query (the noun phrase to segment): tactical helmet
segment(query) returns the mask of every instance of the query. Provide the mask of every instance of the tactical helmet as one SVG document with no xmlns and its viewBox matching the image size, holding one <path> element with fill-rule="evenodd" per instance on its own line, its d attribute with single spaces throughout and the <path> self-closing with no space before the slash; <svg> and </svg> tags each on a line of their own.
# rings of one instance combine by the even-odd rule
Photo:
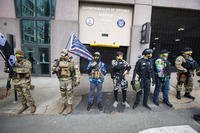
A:
<svg viewBox="0 0 200 133">
<path fill-rule="evenodd" d="M 94 55 L 96 55 L 101 56 L 100 52 L 95 52 Z"/>
<path fill-rule="evenodd" d="M 24 51 L 22 50 L 17 50 L 15 53 L 16 56 L 20 57 L 24 57 Z"/>
<path fill-rule="evenodd" d="M 65 56 L 69 54 L 68 53 L 66 49 L 63 49 L 61 52 L 61 56 Z"/>
<path fill-rule="evenodd" d="M 153 52 L 153 50 L 149 48 L 146 48 L 142 53 L 142 55 L 152 54 Z"/>
</svg>

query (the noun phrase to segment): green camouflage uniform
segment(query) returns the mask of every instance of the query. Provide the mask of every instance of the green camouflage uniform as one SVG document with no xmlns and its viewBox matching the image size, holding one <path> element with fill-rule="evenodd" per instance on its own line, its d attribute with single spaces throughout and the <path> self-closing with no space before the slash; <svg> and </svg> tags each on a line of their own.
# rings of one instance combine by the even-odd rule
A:
<svg viewBox="0 0 200 133">
<path fill-rule="evenodd" d="M 178 56 L 175 62 L 175 63 L 177 70 L 177 82 L 176 89 L 177 91 L 181 91 L 182 89 L 183 84 L 185 88 L 185 92 L 191 93 L 190 92 L 192 91 L 193 87 L 193 80 L 194 70 L 188 70 L 185 68 L 184 68 L 182 64 L 185 63 L 186 63 L 186 61 L 184 57 L 182 56 Z M 187 57 L 191 59 L 189 60 L 194 60 L 190 57 Z"/>
<path fill-rule="evenodd" d="M 22 105 L 26 105 L 28 102 L 30 106 L 34 106 L 34 101 L 31 95 L 30 91 L 31 71 L 31 65 L 30 61 L 29 61 L 25 59 L 21 60 L 21 61 L 16 63 L 14 69 L 15 74 L 13 78 L 14 89 L 16 89 L 18 93 L 20 100 L 22 104 Z"/>
</svg>

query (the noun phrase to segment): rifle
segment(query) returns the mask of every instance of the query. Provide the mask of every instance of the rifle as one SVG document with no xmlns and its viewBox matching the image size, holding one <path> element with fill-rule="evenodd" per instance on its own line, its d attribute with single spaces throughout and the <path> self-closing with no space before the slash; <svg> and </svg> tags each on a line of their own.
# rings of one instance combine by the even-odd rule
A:
<svg viewBox="0 0 200 133">
<path fill-rule="evenodd" d="M 55 64 L 54 63 L 53 68 L 56 68 L 54 69 L 52 69 L 52 74 L 56 74 L 56 75 L 59 79 L 60 75 L 59 71 L 58 71 L 55 69 L 59 66 L 59 59 L 56 59 L 54 60 Z"/>
</svg>

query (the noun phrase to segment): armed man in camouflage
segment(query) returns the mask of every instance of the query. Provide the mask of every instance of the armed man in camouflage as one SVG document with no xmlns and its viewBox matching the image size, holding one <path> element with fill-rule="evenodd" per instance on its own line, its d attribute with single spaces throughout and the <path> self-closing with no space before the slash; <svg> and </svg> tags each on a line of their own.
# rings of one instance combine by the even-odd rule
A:
<svg viewBox="0 0 200 133">
<path fill-rule="evenodd" d="M 114 92 L 114 96 L 115 102 L 113 103 L 113 107 L 116 108 L 117 108 L 118 104 L 118 90 L 121 89 L 122 91 L 122 99 L 123 97 L 122 103 L 126 108 L 130 108 L 130 105 L 128 104 L 126 95 L 128 86 L 128 82 L 125 78 L 125 77 L 128 73 L 130 71 L 131 67 L 123 58 L 123 53 L 120 51 L 119 50 L 116 54 L 116 59 L 112 60 L 111 77 L 113 80 Z"/>
<path fill-rule="evenodd" d="M 31 95 L 30 91 L 31 85 L 30 87 L 31 75 L 31 64 L 29 60 L 24 59 L 24 52 L 21 50 L 17 50 L 15 54 L 16 58 L 16 62 L 14 67 L 13 69 L 15 73 L 13 77 L 14 90 L 15 88 L 17 91 L 22 104 L 22 107 L 19 109 L 18 114 L 20 114 L 28 108 L 27 101 L 29 104 L 29 105 L 31 108 L 30 112 L 33 113 L 37 110 L 36 109 L 35 103 Z"/>
<path fill-rule="evenodd" d="M 70 58 L 66 49 L 63 49 L 61 52 L 61 56 L 59 60 L 57 60 L 55 64 L 54 63 L 52 70 L 54 75 L 54 73 L 56 73 L 60 83 L 60 91 L 62 99 L 62 103 L 59 110 L 59 114 L 64 113 L 62 112 L 66 109 L 67 114 L 70 114 L 73 110 L 73 105 L 72 107 L 73 101 L 73 88 L 79 85 L 80 83 L 80 73 L 78 64 L 77 64 Z"/>
<path fill-rule="evenodd" d="M 190 48 L 185 48 L 182 53 L 182 55 L 181 55 L 176 58 L 175 65 L 177 69 L 177 83 L 176 88 L 177 92 L 176 97 L 177 99 L 181 99 L 181 94 L 182 86 L 184 83 L 185 91 L 184 97 L 186 97 L 190 99 L 196 99 L 189 93 L 191 93 L 193 88 L 193 84 L 194 70 L 196 69 L 197 65 L 196 61 L 192 59 L 192 49 Z"/>
</svg>

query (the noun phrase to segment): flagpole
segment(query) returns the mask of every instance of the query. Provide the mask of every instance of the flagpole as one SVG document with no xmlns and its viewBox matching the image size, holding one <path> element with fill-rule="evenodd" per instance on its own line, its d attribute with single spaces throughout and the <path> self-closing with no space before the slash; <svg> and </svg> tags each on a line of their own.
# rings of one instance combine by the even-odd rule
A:
<svg viewBox="0 0 200 133">
<path fill-rule="evenodd" d="M 70 38 L 69 38 L 66 46 L 65 49 L 67 49 L 67 48 L 70 42 L 71 44 L 73 37 L 73 35 L 75 34 L 71 33 Z"/>
<path fill-rule="evenodd" d="M 6 59 L 1 50 L 0 53 L 3 59 L 6 61 Z"/>
</svg>

